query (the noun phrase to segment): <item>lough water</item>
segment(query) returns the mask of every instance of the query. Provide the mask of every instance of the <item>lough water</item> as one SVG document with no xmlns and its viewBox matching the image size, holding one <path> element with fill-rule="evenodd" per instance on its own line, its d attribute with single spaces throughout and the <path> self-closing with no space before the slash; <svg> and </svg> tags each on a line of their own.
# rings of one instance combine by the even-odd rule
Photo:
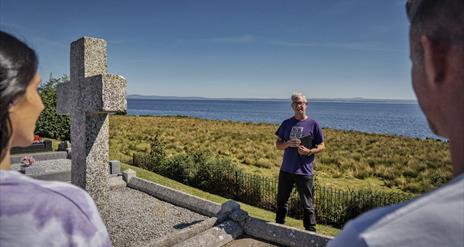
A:
<svg viewBox="0 0 464 247">
<path fill-rule="evenodd" d="M 429 130 L 426 120 L 417 103 L 412 101 L 397 102 L 393 101 L 377 102 L 343 101 L 311 101 L 308 112 L 310 116 L 318 121 L 324 127 L 347 130 L 354 130 L 373 133 L 389 134 L 422 138 L 439 138 Z M 228 120 L 246 122 L 258 122 L 279 124 L 283 120 L 293 115 L 289 102 L 277 100 L 273 101 L 231 100 L 193 100 L 177 99 L 173 100 L 143 99 L 132 99 L 128 98 L 128 114 L 135 115 L 177 116 L 178 115 L 195 117 L 216 120 Z"/>
</svg>

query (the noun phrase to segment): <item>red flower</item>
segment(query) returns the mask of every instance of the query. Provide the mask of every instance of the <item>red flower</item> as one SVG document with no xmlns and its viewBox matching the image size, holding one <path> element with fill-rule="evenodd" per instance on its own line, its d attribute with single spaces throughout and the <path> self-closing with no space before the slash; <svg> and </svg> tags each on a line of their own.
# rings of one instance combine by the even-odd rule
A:
<svg viewBox="0 0 464 247">
<path fill-rule="evenodd" d="M 33 143 L 40 143 L 42 140 L 42 138 L 38 135 L 34 135 L 34 138 Z"/>
</svg>

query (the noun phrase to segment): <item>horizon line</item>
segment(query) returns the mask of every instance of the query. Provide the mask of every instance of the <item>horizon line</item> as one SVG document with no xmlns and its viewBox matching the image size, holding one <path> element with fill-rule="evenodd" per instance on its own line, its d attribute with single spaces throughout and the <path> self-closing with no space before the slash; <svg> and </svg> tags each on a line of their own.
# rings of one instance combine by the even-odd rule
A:
<svg viewBox="0 0 464 247">
<path fill-rule="evenodd" d="M 133 97 L 160 98 L 179 98 L 202 99 L 206 99 L 219 100 L 223 99 L 234 100 L 241 100 L 239 99 L 246 100 L 288 100 L 291 98 L 276 98 L 268 97 L 270 98 L 260 97 L 219 97 L 197 96 L 179 96 L 167 95 L 169 96 L 161 95 L 153 95 L 133 94 L 127 94 L 127 98 Z M 344 98 L 340 97 L 330 98 L 320 97 L 322 98 L 309 98 L 309 100 L 355 100 L 378 101 L 413 101 L 417 102 L 417 98 L 409 99 L 399 99 L 377 98 L 354 97 L 348 97 Z"/>
</svg>

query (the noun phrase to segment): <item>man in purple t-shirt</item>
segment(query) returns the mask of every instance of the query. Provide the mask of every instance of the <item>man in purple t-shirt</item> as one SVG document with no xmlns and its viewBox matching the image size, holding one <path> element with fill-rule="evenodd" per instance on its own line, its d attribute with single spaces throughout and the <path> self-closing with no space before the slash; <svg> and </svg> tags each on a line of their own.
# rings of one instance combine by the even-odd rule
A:
<svg viewBox="0 0 464 247">
<path fill-rule="evenodd" d="M 316 224 L 314 208 L 312 203 L 313 197 L 313 167 L 314 155 L 323 151 L 325 147 L 323 140 L 323 133 L 318 123 L 306 114 L 308 103 L 306 97 L 300 93 L 294 93 L 291 97 L 292 103 L 291 105 L 294 112 L 294 116 L 284 121 L 275 133 L 277 137 L 276 146 L 278 150 L 285 150 L 280 172 L 278 188 L 276 222 L 283 225 L 288 209 L 288 200 L 295 183 L 301 200 L 303 205 L 304 215 L 303 221 L 305 229 L 309 231 L 316 231 Z"/>
</svg>

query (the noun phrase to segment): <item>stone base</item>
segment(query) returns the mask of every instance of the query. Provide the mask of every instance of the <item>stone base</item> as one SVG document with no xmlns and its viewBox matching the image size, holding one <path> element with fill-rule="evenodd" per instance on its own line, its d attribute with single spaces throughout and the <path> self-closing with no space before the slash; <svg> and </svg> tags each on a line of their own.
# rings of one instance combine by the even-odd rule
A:
<svg viewBox="0 0 464 247">
<path fill-rule="evenodd" d="M 121 176 L 116 176 L 114 177 L 110 177 L 109 180 L 109 186 L 111 190 L 122 188 L 128 187 L 126 186 L 128 185 L 124 181 Z"/>
<path fill-rule="evenodd" d="M 69 154 L 65 151 L 58 151 L 56 152 L 44 152 L 29 154 L 16 154 L 11 156 L 11 161 L 9 161 L 13 164 L 22 162 L 21 161 L 21 157 L 22 158 L 27 155 L 33 157 L 35 161 L 53 160 L 58 159 L 67 159 Z"/>
<path fill-rule="evenodd" d="M 67 159 L 55 159 L 49 160 L 37 161 L 31 166 L 24 169 L 24 174 L 33 178 L 43 180 L 51 181 L 55 181 L 70 182 L 71 180 L 71 160 Z M 21 164 L 16 163 L 11 165 L 11 169 L 19 171 L 21 170 Z"/>
</svg>

